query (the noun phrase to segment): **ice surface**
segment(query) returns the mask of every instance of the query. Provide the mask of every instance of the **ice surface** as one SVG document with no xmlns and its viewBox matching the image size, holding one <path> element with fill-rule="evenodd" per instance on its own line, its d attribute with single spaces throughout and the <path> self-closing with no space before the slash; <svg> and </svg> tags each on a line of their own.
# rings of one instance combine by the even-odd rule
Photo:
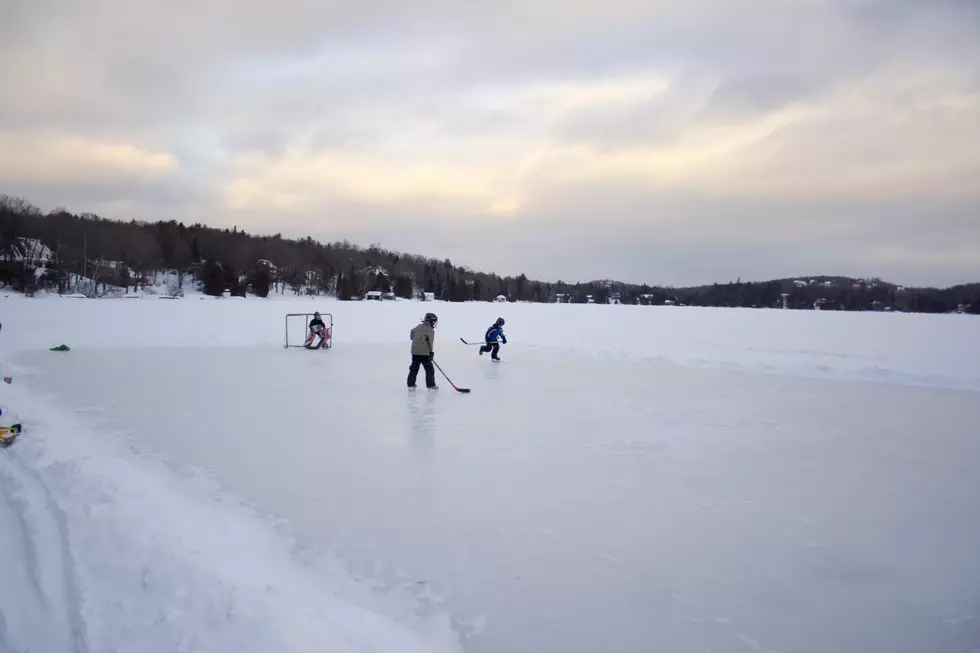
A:
<svg viewBox="0 0 980 653">
<path fill-rule="evenodd" d="M 26 560 L 22 569 L 6 565 L 0 596 L 8 648 L 15 650 L 45 623 L 50 643 L 81 639 L 92 649 L 193 650 L 377 650 L 450 649 L 445 613 L 466 651 L 970 651 L 980 646 L 980 413 L 977 321 L 964 316 L 903 316 L 609 307 L 219 301 L 45 302 L 0 303 L 14 384 L 0 389 L 6 415 L 12 401 L 29 430 L 0 460 L 0 525 L 27 522 L 29 534 L 0 527 L 0 545 Z M 432 308 L 440 314 L 436 357 L 453 379 L 473 393 L 405 391 L 408 329 Z M 335 313 L 336 347 L 330 351 L 282 350 L 283 315 L 312 307 Z M 457 339 L 478 337 L 499 312 L 509 320 L 505 362 L 494 365 Z M 18 600 L 3 588 L 38 587 L 30 601 Z M 368 592 L 354 577 L 381 583 L 388 592 Z M 65 341 L 73 352 L 45 351 Z"/>
<path fill-rule="evenodd" d="M 500 313 L 506 313 L 506 331 L 513 345 L 553 352 L 671 363 L 686 366 L 733 369 L 822 378 L 847 378 L 980 391 L 980 330 L 975 316 L 630 306 L 390 302 L 343 302 L 322 298 L 259 300 L 201 298 L 176 300 L 0 299 L 3 327 L 0 350 L 47 349 L 63 341 L 75 348 L 143 348 L 155 346 L 283 346 L 286 313 L 333 312 L 336 343 L 402 343 L 409 329 L 430 309 L 441 316 L 437 346 L 456 347 L 459 337 L 479 340 L 487 327 Z"/>
<path fill-rule="evenodd" d="M 457 651 L 456 638 L 443 615 L 421 609 L 395 594 L 383 597 L 370 585 L 358 583 L 331 559 L 302 562 L 272 516 L 259 515 L 187 467 L 168 468 L 161 457 L 145 450 L 134 456 L 134 445 L 106 429 L 94 430 L 91 417 L 70 413 L 16 386 L 4 394 L 5 415 L 15 411 L 27 430 L 18 442 L 0 456 L 0 542 L 3 559 L 0 592 L 0 651 L 129 651 L 152 652 L 193 651 Z M 89 374 L 79 378 L 88 390 L 99 385 Z"/>
</svg>

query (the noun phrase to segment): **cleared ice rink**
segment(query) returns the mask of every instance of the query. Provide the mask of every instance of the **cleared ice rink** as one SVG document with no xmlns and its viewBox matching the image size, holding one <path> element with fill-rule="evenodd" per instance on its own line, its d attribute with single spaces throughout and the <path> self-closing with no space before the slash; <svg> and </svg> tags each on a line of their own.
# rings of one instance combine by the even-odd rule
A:
<svg viewBox="0 0 980 653">
<path fill-rule="evenodd" d="M 691 328 L 639 324 L 598 348 L 521 341 L 529 331 L 565 333 L 577 323 L 592 338 L 599 324 L 567 321 L 551 307 L 518 307 L 502 364 L 494 365 L 457 340 L 476 336 L 505 307 L 441 305 L 436 358 L 457 384 L 472 388 L 472 395 L 457 395 L 441 377 L 439 393 L 406 392 L 408 309 L 403 305 L 366 319 L 367 307 L 331 303 L 337 324 L 335 348 L 324 353 L 281 348 L 282 316 L 287 310 L 227 302 L 228 324 L 244 324 L 215 347 L 167 331 L 158 309 L 114 305 L 123 326 L 141 311 L 154 311 L 159 343 L 107 342 L 61 355 L 27 347 L 10 359 L 31 396 L 76 416 L 88 428 L 83 437 L 124 441 L 134 457 L 161 460 L 176 474 L 201 473 L 275 523 L 276 535 L 295 539 L 296 565 L 338 559 L 351 575 L 396 588 L 415 611 L 445 611 L 466 651 L 962 651 L 980 644 L 980 408 L 969 356 L 956 366 L 908 357 L 907 345 L 939 322 L 903 328 L 883 347 L 863 316 L 848 316 L 865 340 L 841 339 L 837 364 L 822 380 L 793 373 L 802 365 L 815 377 L 836 352 L 810 343 L 752 354 L 755 341 L 736 338 L 743 319 L 784 339 L 778 312 L 730 311 L 727 325 L 713 312 L 680 312 Z M 645 332 L 704 358 L 679 365 L 646 342 Z M 279 343 L 230 312 L 261 311 L 261 326 L 279 323 Z M 949 359 L 972 342 L 958 323 L 943 344 Z M 876 366 L 886 383 L 854 380 Z M 206 310 L 182 306 L 182 323 Z M 831 340 L 813 313 L 806 324 Z M 228 547 L 250 547 L 249 541 L 228 541 Z M 455 329 L 464 320 L 483 328 Z"/>
</svg>

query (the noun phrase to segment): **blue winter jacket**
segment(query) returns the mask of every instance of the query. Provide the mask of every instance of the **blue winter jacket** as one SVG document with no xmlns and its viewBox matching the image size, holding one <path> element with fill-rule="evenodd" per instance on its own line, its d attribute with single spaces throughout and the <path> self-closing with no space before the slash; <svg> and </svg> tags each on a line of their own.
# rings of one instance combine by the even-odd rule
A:
<svg viewBox="0 0 980 653">
<path fill-rule="evenodd" d="M 485 337 L 486 342 L 488 343 L 497 342 L 498 336 L 504 345 L 508 342 L 502 328 L 494 325 L 487 330 Z"/>
</svg>

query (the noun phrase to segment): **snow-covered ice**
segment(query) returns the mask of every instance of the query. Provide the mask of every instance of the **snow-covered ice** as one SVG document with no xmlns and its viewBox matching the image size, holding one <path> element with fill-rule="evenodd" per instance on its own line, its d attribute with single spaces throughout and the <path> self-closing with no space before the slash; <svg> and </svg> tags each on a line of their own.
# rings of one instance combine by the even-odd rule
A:
<svg viewBox="0 0 980 653">
<path fill-rule="evenodd" d="M 0 300 L 0 354 L 15 383 L 0 387 L 4 423 L 24 421 L 25 435 L 0 457 L 0 650 L 469 651 L 971 651 L 980 648 L 980 326 L 974 317 L 604 306 L 388 303 L 344 303 L 326 300 L 8 300 Z M 457 384 L 473 388 L 470 395 L 456 395 L 442 378 L 439 393 L 405 391 L 409 330 L 427 309 L 438 312 L 437 360 Z M 335 348 L 316 352 L 282 349 L 284 314 L 316 309 L 334 314 Z M 499 313 L 508 319 L 504 363 L 492 364 L 458 339 L 477 339 Z M 72 352 L 47 351 L 65 342 Z"/>
</svg>

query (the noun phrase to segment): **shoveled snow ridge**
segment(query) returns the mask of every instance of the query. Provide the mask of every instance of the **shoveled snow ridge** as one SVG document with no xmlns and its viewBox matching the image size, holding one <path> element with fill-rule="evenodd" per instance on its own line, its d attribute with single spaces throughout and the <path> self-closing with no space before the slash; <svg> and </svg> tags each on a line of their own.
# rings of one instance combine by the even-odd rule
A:
<svg viewBox="0 0 980 653">
<path fill-rule="evenodd" d="M 384 593 L 351 579 L 338 562 L 320 557 L 314 565 L 301 564 L 283 532 L 215 489 L 205 478 L 176 476 L 166 463 L 127 449 L 124 439 L 94 433 L 18 388 L 5 386 L 4 404 L 22 407 L 4 413 L 31 424 L 30 435 L 0 454 L 0 549 L 5 557 L 0 569 L 0 650 L 7 651 L 252 651 L 458 651 L 458 644 L 445 615 L 423 611 L 397 590 Z"/>
</svg>

